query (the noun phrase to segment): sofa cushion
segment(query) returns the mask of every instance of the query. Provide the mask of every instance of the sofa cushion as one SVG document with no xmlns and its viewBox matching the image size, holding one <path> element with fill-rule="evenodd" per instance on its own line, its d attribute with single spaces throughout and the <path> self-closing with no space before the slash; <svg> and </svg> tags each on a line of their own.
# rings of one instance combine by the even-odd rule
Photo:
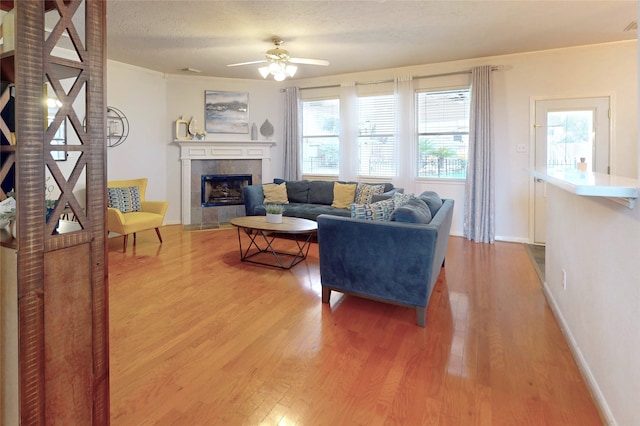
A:
<svg viewBox="0 0 640 426">
<path fill-rule="evenodd" d="M 286 183 L 277 184 L 273 183 L 269 184 L 263 184 L 264 200 L 264 204 L 288 204 L 289 202 L 287 196 L 287 187 Z"/>
<path fill-rule="evenodd" d="M 399 222 L 414 223 L 426 224 L 430 222 L 432 217 L 431 212 L 425 201 L 417 198 L 408 201 L 404 204 L 396 208 L 391 215 L 391 220 Z"/>
<path fill-rule="evenodd" d="M 419 195 L 418 198 L 424 201 L 430 209 L 431 215 L 433 217 L 443 204 L 442 200 L 436 192 L 432 191 L 425 191 Z"/>
<path fill-rule="evenodd" d="M 290 203 L 283 215 L 285 216 L 296 217 L 315 221 L 320 214 L 327 214 L 346 217 L 350 217 L 350 211 L 347 209 L 338 209 L 328 205 L 303 203 Z"/>
<path fill-rule="evenodd" d="M 331 206 L 336 208 L 349 209 L 352 202 L 354 202 L 357 184 L 340 183 L 336 182 L 334 185 L 334 194 L 333 201 Z"/>
<path fill-rule="evenodd" d="M 351 203 L 351 217 L 353 218 L 365 220 L 375 220 L 388 221 L 391 219 L 391 215 L 395 207 L 395 203 L 393 199 L 387 199 L 379 202 L 368 204 L 361 204 Z"/>
<path fill-rule="evenodd" d="M 286 181 L 287 195 L 288 199 L 290 203 L 308 203 L 309 184 L 309 180 L 298 180 L 294 181 Z"/>
<path fill-rule="evenodd" d="M 141 211 L 141 206 L 139 190 L 138 186 L 132 186 L 128 187 L 116 187 L 108 188 L 108 207 L 116 209 L 124 213 Z"/>
<path fill-rule="evenodd" d="M 338 209 L 334 208 L 329 205 L 304 203 L 288 203 L 282 216 L 295 217 L 316 221 L 318 216 L 321 214 L 327 214 L 337 216 L 350 217 L 350 210 L 346 209 Z M 259 205 L 255 207 L 255 215 L 266 215 L 266 205 Z"/>
<path fill-rule="evenodd" d="M 368 204 L 372 202 L 372 196 L 382 194 L 384 190 L 384 184 L 375 185 L 366 183 L 358 183 L 356 190 L 355 198 L 354 202 L 357 204 Z"/>
<path fill-rule="evenodd" d="M 334 183 L 333 181 L 311 181 L 309 184 L 309 197 L 308 202 L 314 204 L 322 204 L 331 205 L 333 201 L 334 195 L 333 193 Z"/>
</svg>

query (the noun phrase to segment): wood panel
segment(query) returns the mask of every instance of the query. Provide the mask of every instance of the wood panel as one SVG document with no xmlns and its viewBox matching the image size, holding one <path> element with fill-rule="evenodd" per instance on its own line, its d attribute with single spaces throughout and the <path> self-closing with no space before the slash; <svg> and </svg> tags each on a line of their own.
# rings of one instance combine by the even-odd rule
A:
<svg viewBox="0 0 640 426">
<path fill-rule="evenodd" d="M 105 225 L 106 151 L 105 137 L 106 109 L 104 94 L 106 61 L 105 48 L 106 4 L 100 0 L 76 0 L 16 2 L 16 47 L 14 61 L 16 80 L 16 163 L 18 283 L 20 424 L 109 424 L 108 318 L 105 251 L 106 235 Z M 65 178 L 51 158 L 50 151 L 55 150 L 49 143 L 53 130 L 45 131 L 43 124 L 44 112 L 42 90 L 45 80 L 49 81 L 63 105 L 60 110 L 66 117 L 55 116 L 54 123 L 69 119 L 79 135 L 80 145 L 55 149 L 82 151 L 82 161 L 77 162 L 72 173 Z M 58 26 L 47 40 L 48 46 L 44 49 L 44 9 L 59 8 L 60 21 L 72 38 L 78 33 L 71 25 L 84 25 L 85 43 L 73 39 L 80 61 L 61 61 L 51 57 L 51 48 L 63 32 Z M 54 64 L 80 69 L 79 86 L 86 85 L 86 128 L 81 125 L 73 106 L 74 90 L 63 96 L 58 75 L 50 65 Z M 45 169 L 51 173 L 61 194 L 50 223 L 45 223 Z M 81 224 L 81 231 L 58 235 L 54 231 L 56 218 L 68 204 Z M 83 170 L 86 174 L 86 212 L 74 197 L 73 190 L 80 187 L 78 178 Z M 84 9 L 83 19 L 73 20 L 72 14 Z"/>
<path fill-rule="evenodd" d="M 44 351 L 44 302 L 43 298 L 44 256 L 44 228 L 45 202 L 44 171 L 42 86 L 44 17 L 44 11 L 41 3 L 37 1 L 16 3 L 16 132 L 19 137 L 16 147 L 16 179 L 17 209 L 18 285 L 20 377 L 20 402 L 21 424 L 45 424 Z"/>
<path fill-rule="evenodd" d="M 46 411 L 51 424 L 59 424 L 64 425 L 77 424 L 92 425 L 92 400 L 93 370 L 87 366 L 93 366 L 92 339 L 92 291 L 90 282 L 85 278 L 91 276 L 91 256 L 89 243 L 46 253 L 45 257 L 44 304 L 44 315 L 46 320 L 44 324 L 45 367 Z M 73 267 L 69 267 L 69 259 L 73 259 Z"/>
<path fill-rule="evenodd" d="M 317 243 L 312 245 L 307 260 L 288 271 L 241 263 L 234 229 L 184 232 L 181 226 L 163 227 L 164 244 L 159 245 L 153 231 L 139 233 L 135 249 L 121 254 L 121 237 L 109 240 L 110 277 L 111 421 L 113 425 L 299 424 L 304 425 L 424 425 L 599 425 L 603 423 L 549 306 L 523 245 L 507 243 L 479 244 L 452 236 L 444 269 L 441 273 L 428 307 L 426 328 L 416 327 L 414 310 L 332 292 L 331 304 L 322 304 Z"/>
<path fill-rule="evenodd" d="M 0 289 L 0 424 L 7 425 L 19 424 L 18 385 L 18 334 L 17 279 L 17 263 L 15 250 L 0 246 L 0 281 L 2 285 Z M 7 230 L 0 229 L 0 239 L 6 236 Z"/>
</svg>

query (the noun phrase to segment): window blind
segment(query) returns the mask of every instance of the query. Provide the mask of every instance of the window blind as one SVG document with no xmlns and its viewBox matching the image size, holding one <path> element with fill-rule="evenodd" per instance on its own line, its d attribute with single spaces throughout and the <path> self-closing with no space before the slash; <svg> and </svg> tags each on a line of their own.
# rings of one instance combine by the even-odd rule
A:
<svg viewBox="0 0 640 426">
<path fill-rule="evenodd" d="M 320 175 L 338 175 L 339 167 L 339 139 L 340 117 L 340 106 L 339 99 L 323 99 L 317 100 L 303 101 L 302 107 L 303 111 L 302 140 L 302 173 Z"/>
<path fill-rule="evenodd" d="M 470 93 L 469 89 L 429 92 L 427 91 L 417 92 L 417 120 L 418 134 L 417 177 L 428 178 L 441 178 L 464 179 L 466 175 L 470 112 Z"/>
<path fill-rule="evenodd" d="M 358 144 L 359 156 L 359 175 L 369 177 L 392 177 L 397 175 L 397 166 L 395 132 L 395 104 L 393 94 L 388 95 L 359 97 L 358 102 L 359 130 Z"/>
</svg>

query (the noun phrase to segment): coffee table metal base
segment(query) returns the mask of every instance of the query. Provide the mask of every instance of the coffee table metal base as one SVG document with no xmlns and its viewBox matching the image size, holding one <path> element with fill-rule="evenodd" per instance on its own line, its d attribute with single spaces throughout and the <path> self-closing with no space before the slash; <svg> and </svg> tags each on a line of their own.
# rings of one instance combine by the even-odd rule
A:
<svg viewBox="0 0 640 426">
<path fill-rule="evenodd" d="M 287 234 L 290 239 L 296 242 L 297 252 L 287 252 L 276 250 L 273 243 L 277 239 L 285 239 L 278 236 L 276 232 L 244 228 L 237 228 L 241 259 L 242 262 L 252 263 L 267 266 L 278 267 L 284 269 L 289 269 L 306 259 L 310 246 L 313 234 Z M 271 263 L 256 259 L 257 256 L 264 257 L 263 254 L 272 255 L 276 262 Z M 244 250 L 241 235 L 241 231 L 250 238 L 248 247 Z"/>
</svg>

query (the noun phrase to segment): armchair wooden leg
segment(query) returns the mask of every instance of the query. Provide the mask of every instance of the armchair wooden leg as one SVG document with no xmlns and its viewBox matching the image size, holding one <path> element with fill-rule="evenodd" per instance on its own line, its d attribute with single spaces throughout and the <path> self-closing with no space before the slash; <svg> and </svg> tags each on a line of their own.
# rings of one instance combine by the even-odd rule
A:
<svg viewBox="0 0 640 426">
<path fill-rule="evenodd" d="M 125 234 L 124 236 L 123 249 L 123 253 L 125 253 L 127 248 L 128 238 L 128 234 Z"/>
<path fill-rule="evenodd" d="M 136 243 L 136 233 L 133 233 L 133 244 L 135 247 Z"/>
<path fill-rule="evenodd" d="M 155 228 L 156 233 L 161 244 L 162 242 L 163 244 L 163 242 L 160 232 L 159 228 Z"/>
</svg>

